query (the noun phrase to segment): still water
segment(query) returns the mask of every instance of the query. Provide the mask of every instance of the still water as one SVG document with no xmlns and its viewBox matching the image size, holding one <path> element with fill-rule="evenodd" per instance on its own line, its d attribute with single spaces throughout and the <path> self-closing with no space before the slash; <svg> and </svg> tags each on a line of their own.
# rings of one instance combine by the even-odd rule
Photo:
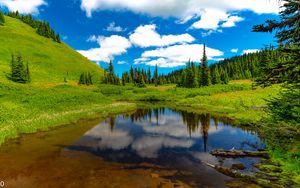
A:
<svg viewBox="0 0 300 188">
<path fill-rule="evenodd" d="M 202 163 L 207 162 L 228 167 L 236 163 L 242 163 L 247 167 L 242 173 L 250 173 L 255 168 L 251 165 L 260 161 L 255 158 L 231 159 L 216 158 L 208 153 L 212 150 L 221 148 L 230 149 L 254 150 L 266 147 L 255 133 L 231 126 L 227 119 L 214 117 L 207 114 L 196 114 L 164 108 L 159 109 L 140 109 L 131 114 L 112 116 L 103 121 L 98 120 L 82 121 L 76 124 L 67 126 L 48 132 L 22 136 L 19 140 L 10 141 L 0 148 L 0 181 L 4 181 L 8 187 L 134 187 L 226 187 L 227 183 L 235 180 L 221 174 Z"/>
</svg>

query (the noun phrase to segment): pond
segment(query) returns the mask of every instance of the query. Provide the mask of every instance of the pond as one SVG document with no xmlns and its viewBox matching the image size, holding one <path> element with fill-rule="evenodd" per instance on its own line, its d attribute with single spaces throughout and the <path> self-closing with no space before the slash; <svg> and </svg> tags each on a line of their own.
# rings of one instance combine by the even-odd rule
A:
<svg viewBox="0 0 300 188">
<path fill-rule="evenodd" d="M 254 158 L 222 159 L 210 155 L 209 151 L 222 148 L 229 149 L 255 150 L 266 147 L 254 132 L 231 126 L 229 121 L 225 118 L 213 117 L 209 114 L 197 114 L 165 108 L 157 109 L 140 109 L 130 114 L 112 116 L 105 120 L 97 120 L 81 121 L 76 124 L 59 128 L 52 131 L 23 136 L 16 140 L 10 141 L 0 148 L 0 181 L 4 181 L 8 187 L 47 187 L 51 186 L 62 187 L 178 187 L 200 187 L 204 186 L 219 187 L 226 187 L 226 183 L 235 180 L 222 174 L 207 166 L 203 162 L 230 167 L 233 164 L 242 163 L 246 168 L 242 173 L 250 173 L 254 168 L 251 164 L 258 163 L 260 159 Z"/>
</svg>

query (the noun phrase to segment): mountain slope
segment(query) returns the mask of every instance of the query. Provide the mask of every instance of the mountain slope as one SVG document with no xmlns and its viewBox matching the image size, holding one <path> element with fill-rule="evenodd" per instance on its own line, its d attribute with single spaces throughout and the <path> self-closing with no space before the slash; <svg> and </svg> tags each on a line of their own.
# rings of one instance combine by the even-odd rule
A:
<svg viewBox="0 0 300 188">
<path fill-rule="evenodd" d="M 11 55 L 14 53 L 20 53 L 26 62 L 28 62 L 30 68 L 32 83 L 34 85 L 43 85 L 47 83 L 52 84 L 63 82 L 65 76 L 72 83 L 78 82 L 79 76 L 83 71 L 89 71 L 93 73 L 93 79 L 95 80 L 99 79 L 99 76 L 103 74 L 103 70 L 97 65 L 91 62 L 80 54 L 72 49 L 64 43 L 59 44 L 51 39 L 39 36 L 33 28 L 19 20 L 5 16 L 6 21 L 4 26 L 0 26 L 0 82 L 9 82 L 5 76 L 10 72 L 10 67 Z"/>
</svg>

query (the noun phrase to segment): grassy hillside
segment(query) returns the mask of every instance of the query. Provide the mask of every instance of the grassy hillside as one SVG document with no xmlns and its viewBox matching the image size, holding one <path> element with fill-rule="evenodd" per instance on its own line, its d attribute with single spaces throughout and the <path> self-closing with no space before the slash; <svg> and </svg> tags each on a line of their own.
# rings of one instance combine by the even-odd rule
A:
<svg viewBox="0 0 300 188">
<path fill-rule="evenodd" d="M 29 64 L 32 80 L 32 85 L 44 86 L 48 84 L 62 83 L 68 72 L 68 80 L 72 83 L 78 82 L 79 76 L 81 72 L 88 71 L 93 72 L 94 80 L 99 79 L 99 75 L 103 74 L 103 70 L 97 65 L 93 63 L 69 47 L 65 44 L 60 44 L 55 42 L 51 39 L 43 37 L 37 34 L 33 28 L 19 20 L 6 16 L 5 18 L 6 22 L 4 26 L 0 26 L 0 81 L 5 83 L 9 81 L 6 78 L 6 74 L 10 72 L 10 68 L 11 54 L 19 52 Z"/>
</svg>

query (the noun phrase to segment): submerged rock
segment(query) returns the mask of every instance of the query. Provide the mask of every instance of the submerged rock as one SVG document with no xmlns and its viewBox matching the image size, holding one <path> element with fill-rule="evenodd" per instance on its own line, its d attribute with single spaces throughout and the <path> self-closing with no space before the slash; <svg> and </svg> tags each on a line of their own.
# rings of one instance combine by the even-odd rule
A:
<svg viewBox="0 0 300 188">
<path fill-rule="evenodd" d="M 241 163 L 236 163 L 238 164 L 232 164 L 231 168 L 237 170 L 242 170 L 246 169 L 245 165 Z"/>
</svg>

